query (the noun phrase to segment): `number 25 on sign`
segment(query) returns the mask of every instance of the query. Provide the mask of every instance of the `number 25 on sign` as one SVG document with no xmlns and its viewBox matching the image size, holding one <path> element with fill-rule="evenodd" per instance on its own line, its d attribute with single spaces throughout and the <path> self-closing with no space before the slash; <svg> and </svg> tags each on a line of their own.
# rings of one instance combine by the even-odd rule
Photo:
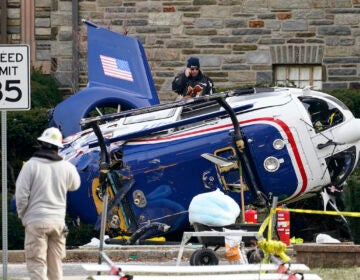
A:
<svg viewBox="0 0 360 280">
<path fill-rule="evenodd" d="M 0 110 L 26 110 L 30 109 L 30 73 L 29 50 L 29 45 L 0 45 Z"/>
</svg>

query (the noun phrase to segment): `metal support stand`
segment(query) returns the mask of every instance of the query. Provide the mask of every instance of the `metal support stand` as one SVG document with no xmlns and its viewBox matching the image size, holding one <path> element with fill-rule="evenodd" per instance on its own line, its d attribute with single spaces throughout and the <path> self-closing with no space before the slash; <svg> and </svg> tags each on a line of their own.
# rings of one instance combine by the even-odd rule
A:
<svg viewBox="0 0 360 280">
<path fill-rule="evenodd" d="M 244 236 L 251 237 L 256 237 L 258 236 L 258 232 L 249 232 L 243 231 L 234 230 L 230 231 L 222 232 L 215 231 L 211 231 L 191 232 L 184 232 L 180 246 L 179 252 L 177 257 L 176 266 L 180 266 L 181 260 L 184 250 L 186 244 L 190 239 L 192 237 L 218 237 L 233 236 L 237 236 L 246 237 Z"/>
<path fill-rule="evenodd" d="M 103 257 L 103 248 L 107 217 L 108 199 L 109 195 L 108 190 L 108 178 L 107 178 L 109 170 L 110 162 L 110 157 L 108 153 L 104 138 L 99 127 L 98 123 L 93 123 L 92 126 L 94 132 L 98 139 L 101 150 L 101 154 L 99 167 L 100 171 L 99 179 L 102 193 L 103 193 L 103 206 L 101 218 L 100 238 L 99 255 L 98 263 L 101 264 Z"/>
<path fill-rule="evenodd" d="M 103 250 L 104 238 L 105 234 L 106 222 L 107 213 L 108 197 L 109 196 L 107 188 L 106 189 L 105 194 L 103 198 L 103 206 L 101 218 L 100 238 L 99 253 L 99 259 L 98 263 L 100 264 L 102 263 L 103 253 L 102 255 Z"/>
<path fill-rule="evenodd" d="M 8 253 L 8 224 L 7 193 L 7 132 L 6 134 L 7 128 L 7 115 L 6 111 L 1 111 L 1 125 L 2 137 L 1 135 L 2 140 L 1 145 L 2 143 L 2 251 L 3 273 L 3 279 L 7 279 L 7 275 Z"/>
</svg>

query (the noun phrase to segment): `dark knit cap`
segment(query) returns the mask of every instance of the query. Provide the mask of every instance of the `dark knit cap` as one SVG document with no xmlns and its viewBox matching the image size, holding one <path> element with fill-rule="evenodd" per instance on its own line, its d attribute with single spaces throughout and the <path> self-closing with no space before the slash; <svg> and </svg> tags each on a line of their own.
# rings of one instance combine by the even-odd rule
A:
<svg viewBox="0 0 360 280">
<path fill-rule="evenodd" d="M 190 57 L 187 62 L 187 67 L 190 68 L 191 66 L 195 66 L 200 68 L 200 65 L 199 58 L 195 57 Z"/>
</svg>

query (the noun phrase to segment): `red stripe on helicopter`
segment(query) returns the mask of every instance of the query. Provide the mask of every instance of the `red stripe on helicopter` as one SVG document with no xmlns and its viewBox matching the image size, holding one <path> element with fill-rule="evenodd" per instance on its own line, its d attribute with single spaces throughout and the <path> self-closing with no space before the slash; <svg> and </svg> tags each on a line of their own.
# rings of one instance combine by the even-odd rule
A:
<svg viewBox="0 0 360 280">
<path fill-rule="evenodd" d="M 270 118 L 263 118 L 253 119 L 248 121 L 240 122 L 243 124 L 251 122 L 267 121 L 274 122 L 280 126 L 283 130 L 287 136 L 289 143 L 290 144 L 296 161 L 299 169 L 300 174 L 302 178 L 302 185 L 300 191 L 293 197 L 291 198 L 295 198 L 299 196 L 304 192 L 305 192 L 307 184 L 308 183 L 306 174 L 305 169 L 302 162 L 299 151 L 296 144 L 295 140 L 288 126 L 282 121 L 278 119 Z"/>
</svg>

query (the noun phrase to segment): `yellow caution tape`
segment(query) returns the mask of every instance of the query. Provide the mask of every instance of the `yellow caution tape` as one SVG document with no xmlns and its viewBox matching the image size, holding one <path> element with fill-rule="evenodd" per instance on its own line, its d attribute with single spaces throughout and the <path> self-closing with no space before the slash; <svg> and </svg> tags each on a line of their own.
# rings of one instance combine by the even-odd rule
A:
<svg viewBox="0 0 360 280">
<path fill-rule="evenodd" d="M 149 238 L 145 240 L 151 241 L 164 242 L 166 242 L 166 241 L 165 237 L 152 237 L 154 238 Z M 129 239 L 130 237 L 131 236 L 119 235 L 121 236 L 114 237 L 114 239 Z"/>
<path fill-rule="evenodd" d="M 276 208 L 276 211 L 283 210 L 291 212 L 299 213 L 314 214 L 332 215 L 341 216 L 356 217 L 360 217 L 360 212 L 345 212 L 329 211 L 315 210 L 303 209 L 299 209 L 281 208 Z"/>
<path fill-rule="evenodd" d="M 265 256 L 264 261 L 265 263 L 269 261 L 269 254 L 273 254 L 277 255 L 281 258 L 284 263 L 288 262 L 292 259 L 290 257 L 286 255 L 286 252 L 287 248 L 286 244 L 280 241 L 272 240 L 272 228 L 273 214 L 277 213 L 276 212 L 276 209 L 271 208 L 270 213 L 265 219 L 261 225 L 258 232 L 258 246 L 265 252 Z M 267 239 L 263 238 L 263 234 L 266 228 L 268 228 L 268 232 Z"/>
<path fill-rule="evenodd" d="M 270 217 L 270 216 L 271 215 L 267 216 L 261 225 L 258 231 L 258 235 L 263 236 L 263 234 L 265 230 L 269 223 Z"/>
<path fill-rule="evenodd" d="M 290 243 L 293 244 L 301 244 L 305 241 L 301 238 L 297 238 L 294 236 L 290 239 Z"/>
<path fill-rule="evenodd" d="M 287 248 L 286 244 L 280 241 L 273 240 L 269 240 L 263 239 L 264 240 L 258 241 L 258 246 L 262 249 L 263 249 L 265 253 L 269 254 L 273 254 L 277 255 L 282 259 L 284 263 L 288 262 L 292 259 L 290 257 L 286 255 L 286 252 Z"/>
<path fill-rule="evenodd" d="M 272 224 L 273 216 L 276 212 L 281 210 L 286 211 L 298 213 L 313 214 L 332 215 L 341 216 L 356 217 L 360 217 L 360 212 L 347 212 L 327 211 L 315 210 L 301 209 L 279 208 L 271 208 L 269 215 L 265 219 L 261 225 L 258 232 L 258 246 L 263 249 L 266 255 L 264 260 L 268 260 L 269 254 L 274 254 L 279 256 L 284 262 L 290 262 L 290 257 L 286 255 L 286 251 L 287 247 L 286 244 L 280 241 L 272 240 Z M 299 238 L 292 238 L 291 243 L 301 243 L 304 241 Z M 263 238 L 263 234 L 266 228 L 268 228 L 268 234 L 267 239 Z"/>
</svg>

